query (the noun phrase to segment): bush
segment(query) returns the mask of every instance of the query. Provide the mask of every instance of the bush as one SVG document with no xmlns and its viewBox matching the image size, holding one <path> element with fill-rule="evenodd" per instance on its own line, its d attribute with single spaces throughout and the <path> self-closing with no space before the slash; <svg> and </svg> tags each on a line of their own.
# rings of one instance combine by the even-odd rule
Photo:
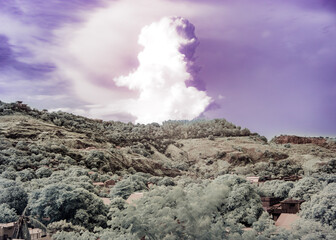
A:
<svg viewBox="0 0 336 240">
<path fill-rule="evenodd" d="M 310 201 L 304 203 L 302 207 L 301 216 L 307 219 L 311 219 L 330 226 L 334 229 L 336 229 L 336 205 L 335 207 L 336 199 L 336 183 L 332 183 L 327 186 L 320 192 L 312 196 Z"/>
<path fill-rule="evenodd" d="M 47 178 L 51 176 L 52 172 L 52 170 L 50 168 L 46 167 L 43 167 L 39 168 L 36 172 L 36 176 L 39 178 Z"/>
<path fill-rule="evenodd" d="M 105 226 L 107 220 L 105 216 L 107 212 L 106 206 L 105 206 L 100 198 L 86 190 L 82 188 L 77 188 L 69 184 L 58 183 L 49 185 L 41 189 L 36 190 L 31 193 L 29 208 L 32 215 L 40 216 L 41 221 L 43 217 L 50 217 L 50 221 L 53 222 L 63 220 L 67 220 L 74 224 L 83 226 L 91 230 L 96 226 Z"/>
<path fill-rule="evenodd" d="M 295 183 L 294 188 L 293 188 L 289 191 L 288 196 L 292 198 L 305 200 L 308 201 L 312 195 L 318 192 L 319 192 L 322 187 L 322 183 L 315 178 L 311 177 L 304 177 L 297 182 Z"/>
<path fill-rule="evenodd" d="M 3 203 L 1 204 L 0 205 L 0 223 L 7 223 L 16 221 L 18 218 L 17 214 L 16 213 L 15 209 L 11 208 L 10 207 L 8 204 Z"/>
<path fill-rule="evenodd" d="M 271 181 L 267 181 L 263 183 L 263 184 L 259 186 L 261 196 L 273 197 L 286 198 L 287 198 L 290 191 L 294 186 L 294 184 L 295 183 L 281 180 L 273 180 Z"/>
<path fill-rule="evenodd" d="M 28 200 L 28 196 L 24 189 L 17 183 L 14 181 L 6 179 L 1 179 L 0 177 L 0 204 L 4 204 L 2 203 L 8 204 L 11 209 L 15 209 L 15 210 L 17 214 L 21 214 L 25 208 L 27 204 Z"/>
<path fill-rule="evenodd" d="M 190 184 L 185 187 L 177 186 L 159 186 L 147 193 L 140 199 L 136 202 L 136 206 L 128 206 L 121 200 L 114 199 L 110 212 L 111 221 L 109 223 L 112 229 L 121 233 L 128 233 L 136 235 L 139 238 L 146 236 L 152 239 L 224 239 L 230 234 L 240 233 L 242 224 L 250 225 L 258 219 L 262 212 L 262 208 L 260 198 L 256 193 L 251 185 L 244 180 L 233 176 L 222 176 L 209 183 L 205 182 L 202 184 Z"/>
</svg>

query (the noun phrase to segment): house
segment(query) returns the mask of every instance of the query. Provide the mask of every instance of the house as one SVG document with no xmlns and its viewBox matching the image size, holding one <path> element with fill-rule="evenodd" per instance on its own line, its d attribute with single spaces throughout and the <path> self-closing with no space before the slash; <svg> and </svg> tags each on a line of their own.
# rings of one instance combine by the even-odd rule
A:
<svg viewBox="0 0 336 240">
<path fill-rule="evenodd" d="M 112 201 L 108 198 L 101 198 L 104 204 L 105 205 L 109 205 L 111 202 Z"/>
<path fill-rule="evenodd" d="M 102 182 L 94 182 L 93 185 L 99 187 L 103 187 L 106 185 Z"/>
<path fill-rule="evenodd" d="M 14 232 L 15 224 L 13 221 L 12 223 L 0 224 L 0 240 L 6 240 L 11 238 Z"/>
<path fill-rule="evenodd" d="M 105 187 L 109 187 L 114 186 L 116 182 L 113 180 L 112 179 L 105 181 L 104 184 Z"/>
<path fill-rule="evenodd" d="M 21 101 L 17 101 L 16 104 L 17 108 L 22 110 L 29 111 L 30 109 L 28 105 L 27 104 L 23 104 L 23 102 Z"/>
<path fill-rule="evenodd" d="M 297 200 L 291 199 L 287 199 L 285 200 L 280 202 L 283 214 L 284 213 L 288 213 L 295 214 L 299 212 L 300 210 L 300 205 L 305 201 L 303 200 Z"/>
<path fill-rule="evenodd" d="M 29 232 L 31 237 L 31 240 L 49 240 L 51 239 L 50 236 L 45 234 L 46 233 L 41 230 L 42 229 L 36 228 L 29 228 Z"/>
<path fill-rule="evenodd" d="M 264 209 L 265 210 L 267 211 L 270 207 L 276 204 L 280 203 L 280 201 L 284 198 L 272 197 L 261 197 L 262 205 Z"/>
<path fill-rule="evenodd" d="M 269 207 L 265 210 L 270 214 L 272 215 L 274 221 L 275 221 L 279 218 L 281 214 L 286 213 L 291 214 L 295 214 L 299 212 L 300 210 L 300 205 L 305 201 L 303 200 L 297 200 L 291 199 L 287 199 L 285 200 L 284 200 L 279 203 L 275 204 L 270 207 Z"/>
<path fill-rule="evenodd" d="M 15 226 L 18 224 L 15 222 L 10 222 L 12 223 L 0 224 L 0 240 L 7 240 L 12 239 L 14 232 Z M 38 228 L 30 228 L 28 229 L 32 240 L 49 240 L 51 239 L 49 235 L 48 234 L 46 235 L 44 231 Z"/>
<path fill-rule="evenodd" d="M 144 193 L 138 192 L 134 192 L 136 193 L 132 193 L 128 198 L 126 201 L 127 203 L 131 205 L 136 205 L 132 202 L 135 201 L 142 198 Z"/>
<path fill-rule="evenodd" d="M 259 178 L 261 178 L 256 176 L 252 176 L 250 177 L 246 177 L 246 180 L 251 183 L 258 183 L 259 182 Z"/>
</svg>

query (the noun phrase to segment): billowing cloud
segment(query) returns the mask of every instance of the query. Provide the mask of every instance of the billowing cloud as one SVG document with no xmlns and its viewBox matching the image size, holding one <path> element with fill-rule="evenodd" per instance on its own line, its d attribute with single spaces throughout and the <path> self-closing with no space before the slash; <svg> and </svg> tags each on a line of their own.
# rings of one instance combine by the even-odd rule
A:
<svg viewBox="0 0 336 240">
<path fill-rule="evenodd" d="M 128 88 L 139 92 L 139 97 L 126 103 L 127 108 L 130 113 L 137 117 L 137 122 L 145 123 L 154 122 L 160 122 L 170 119 L 193 119 L 202 113 L 212 100 L 204 91 L 200 91 L 194 87 L 185 85 L 187 81 L 193 80 L 194 76 L 188 70 L 194 63 L 194 54 L 198 41 L 194 33 L 194 26 L 185 19 L 177 17 L 163 18 L 161 21 L 153 23 L 143 28 L 139 37 L 138 43 L 145 48 L 138 54 L 139 66 L 135 71 L 127 76 L 118 77 L 114 80 L 118 86 L 124 86 Z"/>
</svg>

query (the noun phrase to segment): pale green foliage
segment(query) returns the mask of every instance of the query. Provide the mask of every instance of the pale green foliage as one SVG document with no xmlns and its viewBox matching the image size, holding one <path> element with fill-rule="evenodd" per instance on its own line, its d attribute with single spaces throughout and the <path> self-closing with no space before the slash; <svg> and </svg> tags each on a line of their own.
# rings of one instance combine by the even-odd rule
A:
<svg viewBox="0 0 336 240">
<path fill-rule="evenodd" d="M 6 179 L 0 178 L 0 204 L 5 203 L 7 203 L 10 207 L 11 208 L 15 209 L 15 210 L 17 214 L 21 214 L 26 206 L 28 200 L 28 196 L 24 189 L 20 186 L 20 184 L 14 181 Z"/>
<path fill-rule="evenodd" d="M 11 208 L 10 207 L 8 204 L 3 203 L 1 204 L 0 205 L 0 223 L 7 223 L 16 221 L 18 217 L 15 210 Z"/>
<path fill-rule="evenodd" d="M 69 221 L 76 225 L 80 225 L 90 229 L 92 229 L 96 226 L 105 226 L 107 220 L 105 216 L 107 210 L 101 199 L 100 199 L 95 195 L 82 188 L 76 188 L 71 185 L 62 183 L 60 184 L 51 184 L 42 189 L 36 190 L 31 194 L 29 207 L 32 215 L 36 215 L 41 217 L 50 217 L 51 222 L 58 221 L 64 219 Z"/>
<path fill-rule="evenodd" d="M 262 234 L 270 236 L 275 230 L 274 222 L 271 218 L 269 214 L 267 212 L 263 212 L 258 221 L 254 222 L 252 226 L 255 231 L 260 234 L 262 233 Z"/>
<path fill-rule="evenodd" d="M 228 237 L 228 230 L 230 234 L 237 233 L 242 233 L 240 223 L 251 224 L 257 220 L 262 211 L 260 199 L 250 184 L 236 176 L 223 176 L 211 182 L 206 182 L 203 184 L 190 184 L 184 188 L 182 186 L 166 187 L 160 186 L 145 194 L 144 197 L 137 201 L 135 206 L 128 206 L 119 199 L 112 202 L 110 213 L 111 220 L 109 224 L 113 230 L 119 231 L 123 234 L 128 232 L 136 235 L 140 238 L 146 235 L 150 239 L 224 239 Z"/>
<path fill-rule="evenodd" d="M 37 179 L 33 179 L 27 186 L 28 189 L 31 190 L 39 189 L 51 184 L 63 183 L 72 185 L 74 187 L 83 188 L 91 192 L 94 192 L 94 186 L 93 186 L 88 174 L 89 170 L 78 167 L 72 167 L 66 170 L 52 172 L 51 176 L 47 178 Z"/>
<path fill-rule="evenodd" d="M 122 198 L 127 199 L 129 195 L 136 191 L 146 190 L 148 189 L 146 184 L 149 180 L 150 175 L 138 173 L 129 176 L 122 180 L 117 183 L 111 190 L 110 194 L 111 198 L 117 197 L 121 197 Z"/>
<path fill-rule="evenodd" d="M 319 222 L 313 221 L 314 220 L 309 220 L 301 219 L 294 225 L 292 229 L 291 234 L 292 239 L 313 240 L 322 239 L 331 240 L 335 240 L 336 238 L 336 231 L 329 226 L 324 225 Z"/>
<path fill-rule="evenodd" d="M 327 186 L 320 192 L 316 194 L 311 197 L 310 201 L 303 204 L 301 214 L 304 218 L 311 219 L 321 222 L 323 224 L 329 225 L 335 229 L 336 229 L 336 205 L 335 207 L 336 199 L 336 183 L 332 183 Z"/>
<path fill-rule="evenodd" d="M 322 183 L 315 178 L 311 177 L 305 177 L 296 182 L 294 188 L 292 188 L 289 192 L 288 196 L 292 198 L 298 199 L 302 199 L 308 201 L 312 195 L 320 191 L 322 187 Z"/>
<path fill-rule="evenodd" d="M 47 178 L 51 176 L 52 172 L 52 170 L 50 168 L 46 167 L 42 167 L 40 168 L 36 171 L 36 174 L 39 179 L 40 178 Z"/>
<path fill-rule="evenodd" d="M 70 232 L 83 232 L 87 230 L 84 227 L 76 225 L 74 225 L 70 222 L 68 222 L 65 220 L 59 220 L 61 221 L 54 222 L 49 224 L 48 226 L 48 230 L 52 233 L 61 232 L 61 231 Z"/>
<path fill-rule="evenodd" d="M 289 181 L 277 180 L 273 180 L 271 181 L 267 181 L 260 185 L 259 184 L 260 194 L 263 196 L 267 196 L 271 197 L 272 196 L 274 197 L 287 198 L 288 196 L 289 191 L 294 187 L 294 183 Z"/>
</svg>

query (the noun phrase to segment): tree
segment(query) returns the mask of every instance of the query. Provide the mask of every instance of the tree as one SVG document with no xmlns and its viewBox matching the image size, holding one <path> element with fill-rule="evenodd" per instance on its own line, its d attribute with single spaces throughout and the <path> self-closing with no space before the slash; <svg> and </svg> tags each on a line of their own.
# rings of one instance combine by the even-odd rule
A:
<svg viewBox="0 0 336 240">
<path fill-rule="evenodd" d="M 262 208 L 260 198 L 251 185 L 239 177 L 226 175 L 218 178 L 211 182 L 206 181 L 201 184 L 190 184 L 185 187 L 181 186 L 159 186 L 147 193 L 133 205 L 127 206 L 119 200 L 113 201 L 110 213 L 111 220 L 109 224 L 114 231 L 118 231 L 122 234 L 129 233 L 136 235 L 139 238 L 145 236 L 151 239 L 227 239 L 229 235 L 242 234 L 241 228 L 242 224 L 251 224 L 256 221 L 261 214 Z"/>
<path fill-rule="evenodd" d="M 308 201 L 312 195 L 318 192 L 319 192 L 322 187 L 322 185 L 316 178 L 310 177 L 305 177 L 301 179 L 300 179 L 289 192 L 288 196 L 292 198 L 301 199 Z"/>
<path fill-rule="evenodd" d="M 32 215 L 37 215 L 41 219 L 44 217 L 49 217 L 51 222 L 63 220 L 67 220 L 76 225 L 80 225 L 92 230 L 96 226 L 106 226 L 107 217 L 106 219 L 107 209 L 101 199 L 94 194 L 82 188 L 77 188 L 69 184 L 61 183 L 59 184 L 51 184 L 41 189 L 35 190 L 30 197 L 29 208 Z"/>
<path fill-rule="evenodd" d="M 3 203 L 4 204 L 0 204 L 0 223 L 6 223 L 13 222 L 17 220 L 17 216 L 16 211 L 7 204 Z"/>
<path fill-rule="evenodd" d="M 21 214 L 25 208 L 27 204 L 28 200 L 28 196 L 24 189 L 16 182 L 11 180 L 5 179 L 0 178 L 0 204 L 4 203 L 8 204 L 10 208 L 15 209 L 15 210 L 17 214 Z"/>
<path fill-rule="evenodd" d="M 267 181 L 260 186 L 259 185 L 260 193 L 263 196 L 267 196 L 271 197 L 272 196 L 274 197 L 287 198 L 290 191 L 294 186 L 294 183 L 292 182 L 280 180 L 274 180 L 270 181 Z"/>
<path fill-rule="evenodd" d="M 301 214 L 304 218 L 308 219 L 312 219 L 321 223 L 331 226 L 332 228 L 336 229 L 336 208 L 335 204 L 336 200 L 336 183 L 332 183 L 327 186 L 319 193 L 312 196 L 310 201 L 303 204 Z"/>
</svg>

